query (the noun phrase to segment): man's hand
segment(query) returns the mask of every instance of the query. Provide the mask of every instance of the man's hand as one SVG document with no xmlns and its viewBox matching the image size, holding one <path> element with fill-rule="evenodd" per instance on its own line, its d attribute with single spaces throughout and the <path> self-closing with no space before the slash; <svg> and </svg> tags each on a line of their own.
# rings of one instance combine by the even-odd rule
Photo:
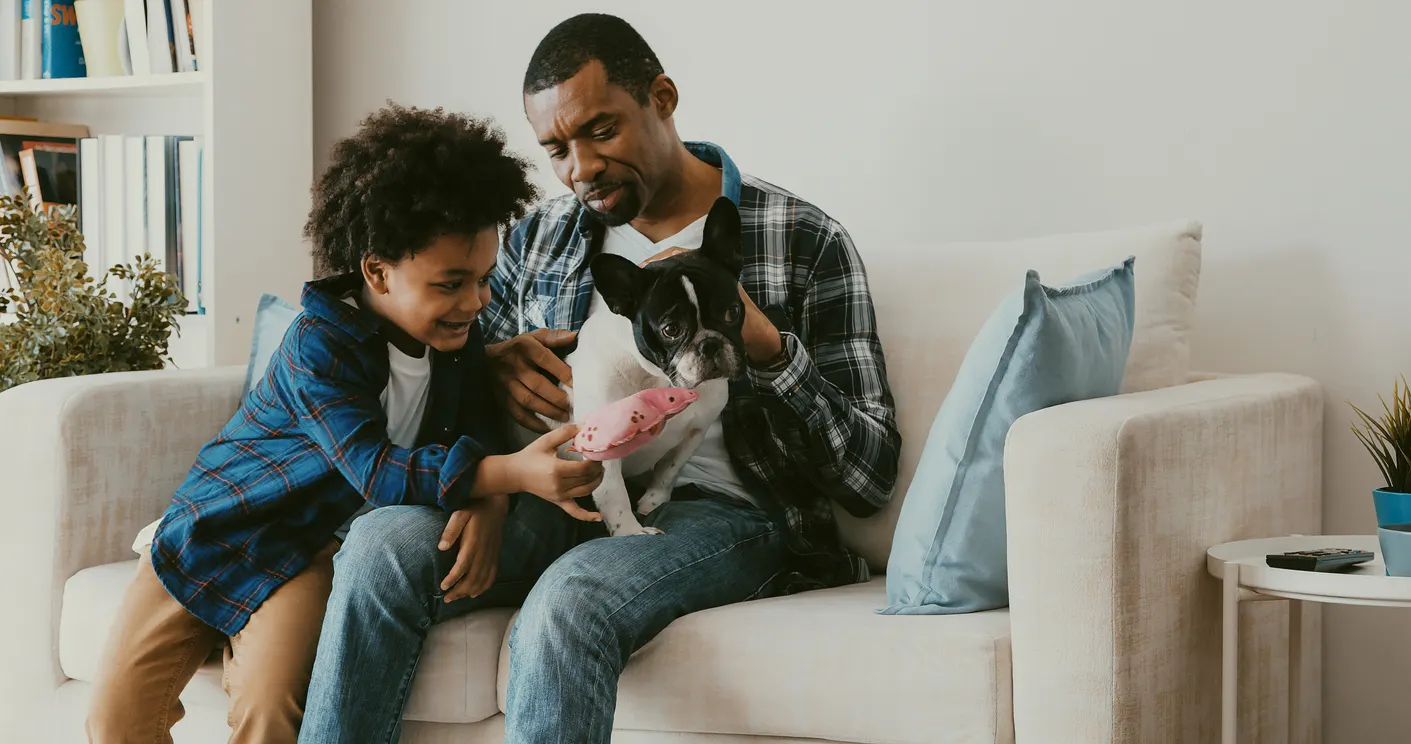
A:
<svg viewBox="0 0 1411 744">
<path fill-rule="evenodd" d="M 782 354 L 783 342 L 780 333 L 769 318 L 761 311 L 741 285 L 736 285 L 746 311 L 742 331 L 742 336 L 750 362 L 758 367 L 770 364 Z M 686 252 L 686 248 L 670 247 L 652 256 L 642 262 L 641 266 Z"/>
<path fill-rule="evenodd" d="M 550 427 L 534 414 L 540 414 L 556 421 L 568 421 L 571 413 L 568 395 L 545 376 L 546 372 L 572 387 L 572 370 L 551 350 L 572 342 L 575 336 L 573 332 L 549 329 L 540 329 L 485 348 L 500 392 L 511 417 L 523 427 L 540 434 L 548 432 Z"/>
<path fill-rule="evenodd" d="M 446 604 L 467 597 L 477 597 L 492 586 L 495 581 L 502 538 L 503 523 L 508 510 L 508 496 L 496 496 L 476 501 L 472 506 L 452 513 L 438 546 L 444 552 L 459 544 L 456 561 L 440 585 Z"/>
</svg>

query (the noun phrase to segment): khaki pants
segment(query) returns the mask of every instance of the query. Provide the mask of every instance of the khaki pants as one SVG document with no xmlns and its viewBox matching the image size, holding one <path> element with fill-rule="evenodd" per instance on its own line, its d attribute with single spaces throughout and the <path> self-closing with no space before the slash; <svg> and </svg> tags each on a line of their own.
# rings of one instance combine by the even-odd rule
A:
<svg viewBox="0 0 1411 744">
<path fill-rule="evenodd" d="M 295 743 L 333 574 L 332 558 L 338 547 L 334 542 L 315 557 L 310 567 L 274 592 L 257 610 L 240 633 L 228 639 L 187 612 L 161 585 L 148 557 L 144 555 L 110 635 L 95 686 L 87 726 L 89 741 L 100 744 L 171 742 L 170 728 L 185 715 L 179 696 L 200 666 L 219 648 L 224 647 L 224 688 L 230 696 L 228 719 L 233 731 L 229 742 Z"/>
</svg>

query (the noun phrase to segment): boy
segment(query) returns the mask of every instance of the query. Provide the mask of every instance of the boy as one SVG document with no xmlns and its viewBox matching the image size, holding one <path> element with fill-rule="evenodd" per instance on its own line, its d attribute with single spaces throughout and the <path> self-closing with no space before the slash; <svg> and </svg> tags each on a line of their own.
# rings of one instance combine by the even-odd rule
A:
<svg viewBox="0 0 1411 744">
<path fill-rule="evenodd" d="M 590 494 L 601 478 L 600 464 L 557 459 L 555 448 L 573 437 L 572 427 L 562 428 L 507 456 L 497 407 L 492 401 L 477 317 L 490 298 L 489 278 L 497 258 L 497 228 L 520 216 L 536 196 L 523 160 L 505 151 L 503 135 L 488 124 L 466 116 L 391 106 L 367 118 L 356 135 L 337 144 L 313 195 L 313 207 L 305 229 L 317 261 L 333 275 L 306 284 L 302 312 L 287 332 L 263 377 L 228 424 L 203 450 L 158 527 L 113 627 L 92 703 L 87 729 L 92 742 L 170 741 L 170 727 L 184 715 L 178 694 L 215 649 L 222 648 L 233 742 L 295 742 L 333 571 L 332 559 L 351 520 L 371 507 L 420 504 L 452 513 L 441 548 L 460 540 L 459 554 L 442 590 L 476 593 L 492 582 L 500 529 L 514 493 L 531 492 L 585 521 L 597 519 L 572 500 Z"/>
</svg>

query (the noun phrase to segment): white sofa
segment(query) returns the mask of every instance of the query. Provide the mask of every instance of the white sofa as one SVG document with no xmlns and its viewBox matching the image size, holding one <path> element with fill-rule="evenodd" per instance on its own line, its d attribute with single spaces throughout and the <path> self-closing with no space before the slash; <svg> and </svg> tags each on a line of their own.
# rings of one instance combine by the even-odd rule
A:
<svg viewBox="0 0 1411 744">
<path fill-rule="evenodd" d="M 1027 267 L 1055 280 L 1135 253 L 1139 292 L 1177 291 L 1194 303 L 1194 276 L 1170 266 L 1172 245 L 1200 251 L 1199 225 L 1174 226 L 1011 243 L 865 252 L 905 440 L 902 479 L 892 506 L 871 520 L 843 519 L 844 536 L 879 569 L 871 583 L 742 604 L 685 617 L 636 654 L 622 679 L 615 741 L 718 744 L 819 741 L 898 744 L 970 743 L 1215 742 L 1219 728 L 1220 594 L 1204 569 L 1204 549 L 1232 539 L 1319 531 L 1323 406 L 1316 382 L 1285 374 L 1217 376 L 1189 373 L 1190 308 L 1160 319 L 1139 307 L 1140 382 L 1165 377 L 1172 384 L 1026 415 L 1011 429 L 1005 457 L 1011 608 L 960 616 L 884 616 L 884 566 L 898 510 L 933 416 L 975 331 L 1004 293 L 1018 286 Z M 136 562 L 130 546 L 136 531 L 160 514 L 199 448 L 236 409 L 243 368 L 113 374 L 33 383 L 0 395 L 0 462 L 7 513 L 0 521 L 0 553 L 7 567 L 0 634 L 0 739 L 7 741 L 82 741 L 82 721 L 105 634 Z M 513 613 L 497 610 L 473 614 L 434 628 L 409 702 L 404 742 L 500 742 L 506 655 L 502 645 Z M 1285 730 L 1284 603 L 1250 603 L 1244 609 L 1241 741 L 1316 741 L 1319 729 L 1319 645 L 1304 649 L 1306 732 L 1291 738 Z M 188 714 L 175 730 L 178 742 L 225 741 L 225 699 L 214 663 L 185 690 Z"/>
</svg>

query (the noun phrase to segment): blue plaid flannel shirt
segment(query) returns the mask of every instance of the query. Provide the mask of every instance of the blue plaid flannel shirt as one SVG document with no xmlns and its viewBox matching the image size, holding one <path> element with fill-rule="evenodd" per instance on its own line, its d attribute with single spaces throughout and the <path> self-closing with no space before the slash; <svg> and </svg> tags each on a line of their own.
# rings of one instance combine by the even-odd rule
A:
<svg viewBox="0 0 1411 744">
<path fill-rule="evenodd" d="M 746 377 L 732 382 L 722 422 L 729 454 L 747 485 L 786 532 L 794 564 L 777 587 L 782 593 L 867 580 L 867 563 L 840 544 L 832 502 L 858 517 L 872 514 L 889 500 L 897 477 L 900 437 L 863 263 L 845 229 L 818 208 L 767 182 L 742 174 L 722 149 L 709 143 L 688 143 L 688 149 L 698 158 L 722 170 L 722 192 L 739 206 L 742 222 L 742 286 L 782 332 L 790 362 L 779 372 L 750 369 Z M 497 271 L 492 277 L 493 299 L 481 319 L 488 344 L 540 328 L 579 330 L 587 316 L 592 292 L 586 259 L 601 246 L 604 228 L 569 195 L 546 202 L 504 234 Z"/>
<path fill-rule="evenodd" d="M 247 394 L 233 417 L 202 450 L 160 522 L 151 550 L 154 569 L 168 592 L 196 617 L 226 635 L 237 634 L 264 600 L 285 582 L 306 568 L 314 555 L 334 539 L 335 531 L 366 502 L 376 507 L 401 504 L 428 505 L 450 511 L 467 506 L 477 464 L 484 456 L 507 452 L 503 414 L 493 401 L 479 328 L 460 352 L 447 355 L 433 350 L 431 392 L 415 450 L 391 444 L 380 397 L 389 377 L 387 339 L 376 316 L 339 300 L 363 283 L 359 273 L 308 282 L 302 296 L 303 311 L 285 334 L 263 377 Z"/>
</svg>

